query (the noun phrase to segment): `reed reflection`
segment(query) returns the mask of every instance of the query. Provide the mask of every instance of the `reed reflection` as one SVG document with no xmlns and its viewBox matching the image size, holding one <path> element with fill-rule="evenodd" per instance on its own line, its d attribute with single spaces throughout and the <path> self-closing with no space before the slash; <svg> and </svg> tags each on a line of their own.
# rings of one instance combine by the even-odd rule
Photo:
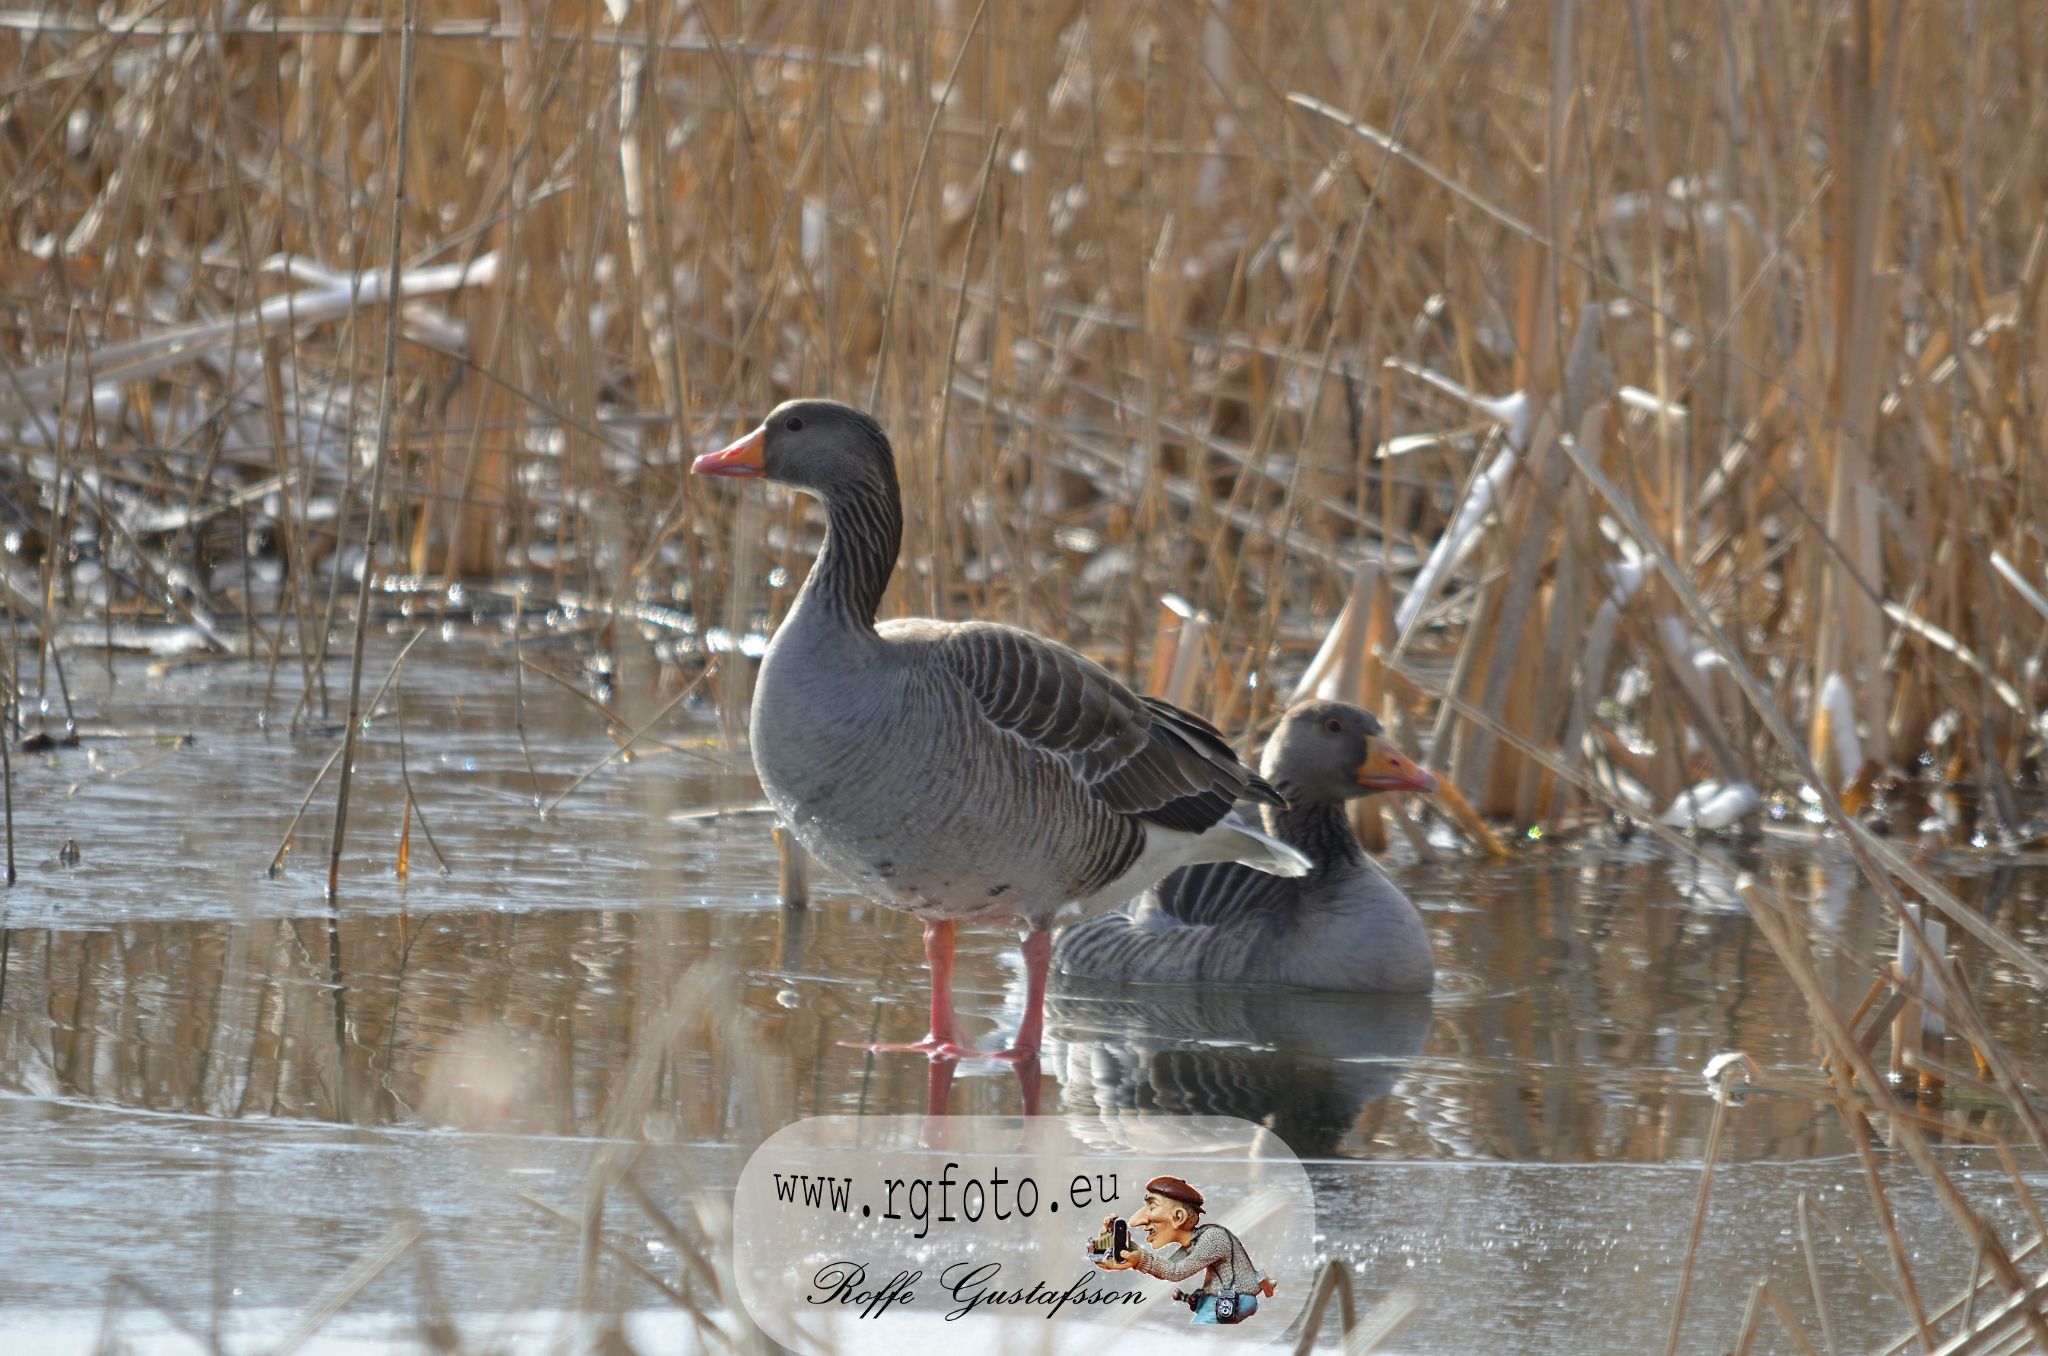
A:
<svg viewBox="0 0 2048 1356">
<path fill-rule="evenodd" d="M 1410 870 L 1445 972 L 1435 1002 L 1251 989 L 1056 986 L 1042 1070 L 860 1054 L 840 1041 L 921 1029 L 923 986 L 907 964 L 915 925 L 824 889 L 806 913 L 746 906 L 356 914 L 339 918 L 349 1020 L 336 1041 L 324 918 L 121 922 L 102 927 L 11 927 L 0 1026 L 0 1091 L 216 1117 L 276 1116 L 442 1126 L 517 1134 L 622 1135 L 735 1144 L 750 1125 L 838 1112 L 1225 1112 L 1264 1122 L 1305 1155 L 1567 1161 L 1697 1161 L 1712 1108 L 1698 1071 L 1715 1052 L 1742 1049 L 1787 1086 L 1815 1082 L 1820 1048 L 1802 1003 L 1745 914 L 1694 873 L 1656 858 L 1539 850 L 1502 865 L 1447 864 Z M 1815 965 L 1828 988 L 1852 1005 L 1895 946 L 1896 928 L 1847 866 L 1771 851 L 1759 866 L 1786 870 L 1816 931 Z M 1833 1111 L 1807 1097 L 1755 1095 L 1727 1131 L 1730 1158 L 1806 1158 L 1853 1152 Z M 1020 978 L 995 939 L 960 952 L 960 1003 L 978 1037 L 1011 1021 Z M 2048 876 L 2023 870 L 1953 878 L 1951 887 L 2012 926 L 2039 908 Z M 2048 1041 L 2022 985 L 1978 985 L 1987 1020 L 2018 1044 Z M 771 881 L 773 856 L 745 822 L 711 836 L 721 860 Z M 2012 1137 L 2011 1115 L 1952 1084 L 1940 1115 L 1971 1115 L 1984 1132 Z M 1953 951 L 1974 984 L 1993 960 L 1960 935 Z M 336 1097 L 344 1060 L 351 1099 Z"/>
</svg>

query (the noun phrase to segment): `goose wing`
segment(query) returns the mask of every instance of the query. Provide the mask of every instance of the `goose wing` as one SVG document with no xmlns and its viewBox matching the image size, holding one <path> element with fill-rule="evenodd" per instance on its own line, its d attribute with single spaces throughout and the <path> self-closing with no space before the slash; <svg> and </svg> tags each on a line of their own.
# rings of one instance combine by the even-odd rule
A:
<svg viewBox="0 0 2048 1356">
<path fill-rule="evenodd" d="M 1279 793 L 1239 760 L 1220 732 L 1205 721 L 1166 702 L 1134 693 L 1105 669 L 1070 648 L 1006 625 L 976 622 L 950 626 L 932 638 L 932 655 L 993 726 L 1039 750 L 1060 758 L 1105 808 L 1170 829 L 1199 834 L 1218 823 L 1240 797 L 1281 804 Z"/>
<path fill-rule="evenodd" d="M 1271 945 L 1299 914 L 1292 906 L 1300 883 L 1233 862 L 1181 868 L 1122 909 L 1067 927 L 1056 938 L 1054 964 L 1062 973 L 1095 979 L 1176 983 L 1205 981 L 1244 982 L 1256 979 Z"/>
<path fill-rule="evenodd" d="M 1245 923 L 1290 911 L 1300 896 L 1301 882 L 1230 862 L 1184 867 L 1165 878 L 1143 900 L 1144 907 L 1155 910 L 1181 924 L 1205 927 Z"/>
</svg>

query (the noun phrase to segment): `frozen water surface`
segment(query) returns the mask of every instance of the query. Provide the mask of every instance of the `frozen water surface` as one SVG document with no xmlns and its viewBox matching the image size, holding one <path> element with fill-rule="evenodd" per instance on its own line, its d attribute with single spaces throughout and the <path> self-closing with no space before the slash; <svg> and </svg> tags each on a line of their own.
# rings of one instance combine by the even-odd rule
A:
<svg viewBox="0 0 2048 1356">
<path fill-rule="evenodd" d="M 592 1180 L 626 1162 L 653 1206 L 682 1221 L 734 1179 L 750 1139 L 781 1120 L 822 1112 L 920 1110 L 935 1093 L 922 1060 L 847 1051 L 837 1042 L 922 1033 L 924 986 L 915 920 L 860 903 L 819 872 L 811 910 L 782 911 L 759 794 L 699 694 L 656 721 L 630 755 L 591 769 L 674 694 L 628 672 L 596 695 L 567 643 L 527 641 L 523 682 L 508 638 L 465 631 L 423 637 L 379 706 L 361 748 L 338 914 L 323 899 L 333 780 L 316 792 L 278 879 L 266 873 L 296 807 L 338 744 L 346 674 L 335 670 L 327 723 L 290 731 L 300 671 L 244 662 L 71 664 L 82 744 L 13 759 L 19 885 L 6 894 L 0 1013 L 0 1347 L 92 1350 L 106 1323 L 131 1347 L 189 1349 L 179 1323 L 243 1350 L 279 1340 L 369 1260 L 395 1249 L 308 1349 L 381 1350 L 440 1314 L 470 1341 L 545 1350 L 591 1283 L 646 1349 L 691 1349 L 692 1331 L 657 1290 L 621 1269 L 581 1278 L 574 1227 Z M 1716 1051 L 1745 1050 L 1774 1080 L 1810 1085 L 1817 1048 L 1805 1006 L 1718 873 L 1605 837 L 1494 862 L 1389 863 L 1431 919 L 1445 976 L 1434 1002 L 1280 993 L 1060 986 L 1050 1006 L 1042 1108 L 1094 1115 L 1219 1111 L 1266 1121 L 1312 1164 L 1323 1249 L 1356 1262 L 1367 1304 L 1406 1288 L 1421 1302 L 1397 1350 L 1621 1351 L 1661 1347 L 1713 1110 L 1699 1071 Z M 1807 1191 L 1879 1266 L 1873 1275 L 1816 1215 L 1817 1258 L 1839 1347 L 1864 1350 L 1904 1331 L 1854 1147 L 1835 1112 L 1804 1098 L 1759 1091 L 1731 1110 L 1691 1294 L 1686 1350 L 1731 1347 L 1756 1280 L 1765 1276 L 1819 1341 L 1793 1212 Z M 1852 1004 L 1890 935 L 1880 906 L 1827 844 L 1723 846 L 1744 867 L 1785 876 L 1801 906 L 1841 940 L 1820 957 L 1823 981 Z M 1877 1156 L 1929 1307 L 1961 1285 L 1972 1261 L 1926 1186 L 1882 1144 Z M 1015 1019 L 1022 986 L 1007 936 L 965 938 L 957 994 L 970 1030 L 987 1043 Z M 2023 1214 L 1992 1158 L 1951 1144 L 1971 1132 L 2019 1138 L 2006 1112 L 1964 1101 L 1942 1112 L 1946 1159 L 2012 1237 Z M 1964 897 L 2035 945 L 2048 874 L 2012 867 L 1950 877 Z M 1991 1023 L 2029 1060 L 2048 1042 L 2033 992 L 1962 949 Z M 677 1259 L 647 1211 L 611 1206 L 607 1235 L 655 1275 L 676 1279 Z M 1020 1087 L 1010 1071 L 964 1064 L 946 1095 L 955 1111 L 1016 1112 Z M 411 788 L 449 868 L 444 876 L 417 822 L 400 883 L 400 717 Z M 367 688 L 384 678 L 404 635 L 373 644 Z M 1759 1350 L 1790 1349 L 1769 1321 Z M 354 1123 L 337 1123 L 341 1081 Z"/>
</svg>

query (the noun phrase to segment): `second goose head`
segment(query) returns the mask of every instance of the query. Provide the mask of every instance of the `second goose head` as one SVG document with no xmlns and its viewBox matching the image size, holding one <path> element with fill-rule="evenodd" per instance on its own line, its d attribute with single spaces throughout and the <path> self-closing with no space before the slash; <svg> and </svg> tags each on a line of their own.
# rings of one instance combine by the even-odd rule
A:
<svg viewBox="0 0 2048 1356">
<path fill-rule="evenodd" d="M 1377 792 L 1407 790 L 1428 793 L 1437 789 L 1437 778 L 1398 751 L 1384 735 L 1378 718 L 1362 708 L 1337 701 L 1308 701 L 1291 707 L 1264 748 L 1260 772 L 1295 806 L 1348 800 Z"/>
<path fill-rule="evenodd" d="M 879 493 L 894 497 L 897 485 L 892 447 L 880 426 L 865 412 L 838 402 L 820 399 L 791 400 L 776 407 L 757 428 L 727 447 L 697 457 L 691 466 L 695 474 L 734 477 L 758 477 L 806 491 L 826 501 L 863 498 Z"/>
</svg>

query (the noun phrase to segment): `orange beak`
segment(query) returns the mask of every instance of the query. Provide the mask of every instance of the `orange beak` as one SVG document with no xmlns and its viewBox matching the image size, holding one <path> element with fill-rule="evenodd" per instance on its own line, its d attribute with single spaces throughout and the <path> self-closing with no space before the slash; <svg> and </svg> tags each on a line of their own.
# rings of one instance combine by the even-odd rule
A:
<svg viewBox="0 0 2048 1356">
<path fill-rule="evenodd" d="M 763 455 L 765 426 L 756 429 L 724 448 L 701 455 L 692 462 L 693 474 L 729 477 L 759 477 L 765 474 Z"/>
<path fill-rule="evenodd" d="M 1435 776 L 1406 757 L 1385 740 L 1378 738 L 1367 738 L 1367 757 L 1354 772 L 1358 786 L 1374 791 L 1413 791 L 1431 793 L 1437 790 L 1438 782 Z"/>
</svg>

